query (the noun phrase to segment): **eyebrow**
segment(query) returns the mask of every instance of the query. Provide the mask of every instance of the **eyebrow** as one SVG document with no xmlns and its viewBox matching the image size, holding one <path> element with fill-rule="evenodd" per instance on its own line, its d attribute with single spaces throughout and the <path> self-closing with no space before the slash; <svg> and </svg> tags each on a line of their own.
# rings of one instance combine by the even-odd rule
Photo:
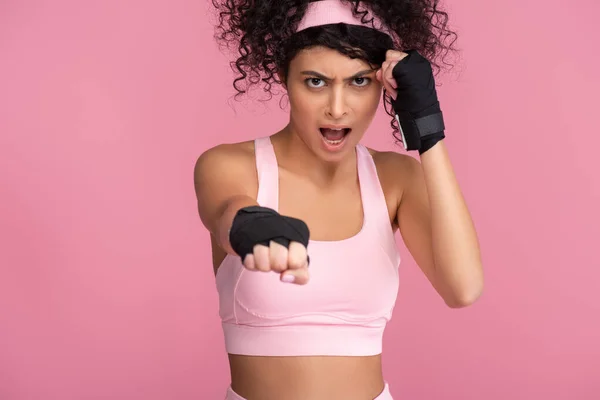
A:
<svg viewBox="0 0 600 400">
<path fill-rule="evenodd" d="M 309 70 L 305 71 L 302 71 L 301 74 L 305 75 L 314 76 L 320 79 L 328 81 L 330 81 L 333 79 L 315 71 Z M 376 71 L 373 69 L 366 69 L 368 70 L 363 70 L 344 80 L 347 81 L 362 77 L 362 76 L 370 73 Z"/>
</svg>

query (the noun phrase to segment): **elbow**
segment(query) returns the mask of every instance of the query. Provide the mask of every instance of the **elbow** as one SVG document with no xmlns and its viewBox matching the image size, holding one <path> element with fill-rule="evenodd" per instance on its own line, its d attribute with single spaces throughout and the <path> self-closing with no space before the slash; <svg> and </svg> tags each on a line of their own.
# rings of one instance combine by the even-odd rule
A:
<svg viewBox="0 0 600 400">
<path fill-rule="evenodd" d="M 448 307 L 454 309 L 464 308 L 469 306 L 475 303 L 479 297 L 481 295 L 473 295 L 469 296 L 463 296 L 459 298 L 451 300 L 451 301 L 446 300 L 445 302 Z"/>
<path fill-rule="evenodd" d="M 467 307 L 474 304 L 481 296 L 483 292 L 483 282 L 482 282 L 462 290 L 457 293 L 450 298 L 444 299 L 447 306 L 454 309 L 463 308 Z"/>
</svg>

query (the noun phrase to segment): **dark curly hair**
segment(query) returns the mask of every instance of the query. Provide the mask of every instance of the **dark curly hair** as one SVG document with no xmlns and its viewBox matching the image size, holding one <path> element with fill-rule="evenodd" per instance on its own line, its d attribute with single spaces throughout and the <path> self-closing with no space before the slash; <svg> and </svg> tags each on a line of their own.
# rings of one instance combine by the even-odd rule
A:
<svg viewBox="0 0 600 400">
<path fill-rule="evenodd" d="M 385 24 L 395 37 L 374 29 L 356 25 L 336 24 L 312 27 L 296 33 L 296 29 L 306 11 L 309 0 L 211 0 L 218 13 L 218 22 L 216 28 L 215 38 L 222 47 L 237 50 L 237 59 L 231 63 L 233 71 L 238 75 L 234 80 L 235 98 L 247 93 L 252 86 L 261 86 L 271 99 L 273 92 L 273 84 L 281 84 L 281 78 L 285 79 L 290 62 L 300 50 L 314 46 L 325 46 L 353 58 L 363 59 L 374 68 L 379 68 L 385 59 L 387 49 L 403 50 L 414 49 L 430 61 L 436 75 L 440 70 L 439 61 L 448 66 L 444 59 L 456 41 L 456 33 L 448 29 L 448 14 L 438 8 L 439 0 L 339 0 L 351 4 L 354 15 L 361 18 L 364 23 L 373 22 L 368 9 Z M 386 112 L 392 117 L 391 98 L 384 89 L 383 99 Z M 399 140 L 397 121 L 393 118 L 391 124 L 394 136 Z"/>
</svg>

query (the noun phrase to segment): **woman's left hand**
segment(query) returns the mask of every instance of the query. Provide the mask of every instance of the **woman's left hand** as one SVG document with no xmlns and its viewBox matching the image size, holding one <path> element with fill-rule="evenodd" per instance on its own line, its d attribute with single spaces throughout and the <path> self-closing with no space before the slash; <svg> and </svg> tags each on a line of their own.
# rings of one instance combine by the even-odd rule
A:
<svg viewBox="0 0 600 400">
<path fill-rule="evenodd" d="M 409 50 L 405 52 L 389 49 L 386 53 L 386 58 L 381 67 L 376 73 L 376 78 L 381 82 L 392 99 L 391 104 L 395 113 L 405 150 L 418 150 L 421 155 L 439 141 L 445 138 L 444 130 L 445 126 L 437 95 L 432 67 L 430 62 L 415 50 Z"/>
<path fill-rule="evenodd" d="M 397 83 L 393 76 L 392 77 L 392 72 L 397 63 L 406 57 L 409 54 L 400 51 L 394 50 L 388 50 L 386 54 L 386 61 L 384 61 L 380 69 L 376 73 L 376 77 L 384 86 L 387 91 L 395 101 L 397 94 Z"/>
</svg>

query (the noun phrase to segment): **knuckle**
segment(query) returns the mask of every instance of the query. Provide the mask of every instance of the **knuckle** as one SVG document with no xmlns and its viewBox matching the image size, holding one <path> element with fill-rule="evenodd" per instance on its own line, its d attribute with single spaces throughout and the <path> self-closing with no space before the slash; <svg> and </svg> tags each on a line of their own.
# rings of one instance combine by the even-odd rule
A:
<svg viewBox="0 0 600 400">
<path fill-rule="evenodd" d="M 268 257 L 264 254 L 256 254 L 255 257 L 255 268 L 261 271 L 268 271 L 270 268 L 270 263 Z"/>
<path fill-rule="evenodd" d="M 287 249 L 283 248 L 284 249 L 278 249 L 274 248 L 276 249 L 271 249 L 269 258 L 270 264 L 272 269 L 276 271 L 283 271 L 286 267 L 287 253 Z"/>
<path fill-rule="evenodd" d="M 284 263 L 279 260 L 276 260 L 271 263 L 271 269 L 275 271 L 280 272 L 284 271 L 286 268 L 285 263 Z"/>
<path fill-rule="evenodd" d="M 269 265 L 262 262 L 258 261 L 257 260 L 255 268 L 260 271 L 267 271 L 269 270 L 268 266 Z"/>
<path fill-rule="evenodd" d="M 295 264 L 299 264 L 303 263 L 306 258 L 306 249 L 303 245 L 299 245 L 291 248 L 288 254 L 288 262 L 291 263 Z"/>
<path fill-rule="evenodd" d="M 266 252 L 268 249 L 268 247 L 262 244 L 256 244 L 253 248 L 253 252 L 256 254 L 258 254 Z"/>
</svg>

